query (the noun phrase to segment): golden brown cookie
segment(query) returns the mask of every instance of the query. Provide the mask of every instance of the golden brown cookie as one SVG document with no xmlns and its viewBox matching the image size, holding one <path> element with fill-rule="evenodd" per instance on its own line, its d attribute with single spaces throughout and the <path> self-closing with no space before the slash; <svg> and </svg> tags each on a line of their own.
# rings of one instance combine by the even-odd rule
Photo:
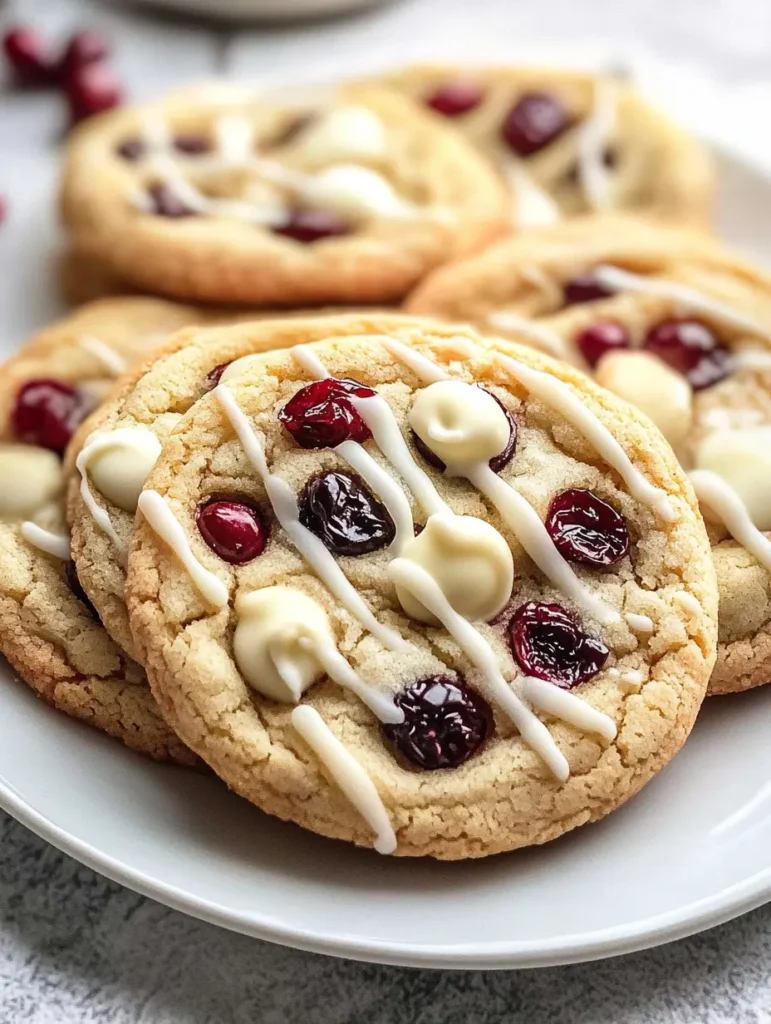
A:
<svg viewBox="0 0 771 1024">
<path fill-rule="evenodd" d="M 716 242 L 701 236 L 618 217 L 587 219 L 540 231 L 491 248 L 478 258 L 443 269 L 414 294 L 409 305 L 412 310 L 467 322 L 547 349 L 594 373 L 597 381 L 638 406 L 656 422 L 692 474 L 710 527 L 720 590 L 720 643 L 710 693 L 737 692 L 771 680 L 771 497 L 769 453 L 771 449 L 771 278 Z"/>
<path fill-rule="evenodd" d="M 630 84 L 614 76 L 563 69 L 515 67 L 466 67 L 455 65 L 430 65 L 405 68 L 384 79 L 388 85 L 403 91 L 454 126 L 496 164 L 514 196 L 514 219 L 521 227 L 541 226 L 561 219 L 591 212 L 632 211 L 675 222 L 702 224 L 708 219 L 714 191 L 714 171 L 707 149 L 648 103 Z"/>
<path fill-rule="evenodd" d="M 346 338 L 327 320 L 296 340 L 327 339 L 244 361 L 187 412 L 172 432 L 139 499 L 126 590 L 132 627 L 158 701 L 179 733 L 233 789 L 265 810 L 321 833 L 387 852 L 452 859 L 481 856 L 547 840 L 608 813 L 639 789 L 679 749 L 695 719 L 715 657 L 716 590 L 707 537 L 688 481 L 662 438 L 638 412 L 566 365 L 502 341 L 494 348 L 469 330 L 384 317 Z M 223 330 L 223 338 L 247 338 L 253 327 Z"/>
</svg>

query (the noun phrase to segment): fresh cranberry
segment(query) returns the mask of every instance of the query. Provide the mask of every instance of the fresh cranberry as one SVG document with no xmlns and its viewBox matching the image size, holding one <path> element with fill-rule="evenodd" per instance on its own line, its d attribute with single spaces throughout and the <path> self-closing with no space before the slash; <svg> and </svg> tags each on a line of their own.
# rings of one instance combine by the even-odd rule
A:
<svg viewBox="0 0 771 1024">
<path fill-rule="evenodd" d="M 59 79 L 65 83 L 75 72 L 88 65 L 98 63 L 104 60 L 109 56 L 111 47 L 107 36 L 97 30 L 83 30 L 72 35 L 65 49 L 57 69 Z"/>
<path fill-rule="evenodd" d="M 564 302 L 567 306 L 586 303 L 609 297 L 613 293 L 600 283 L 593 271 L 588 271 L 575 276 L 563 286 Z"/>
<path fill-rule="evenodd" d="M 616 563 L 628 554 L 630 544 L 629 535 L 625 519 L 617 510 L 590 490 L 573 488 L 558 494 L 551 502 L 545 524 L 548 532 L 563 557 L 569 561 L 594 567 L 605 567 Z"/>
<path fill-rule="evenodd" d="M 149 187 L 148 193 L 152 201 L 153 211 L 156 215 L 174 219 L 183 218 L 196 215 L 194 211 L 181 200 L 170 186 L 164 183 L 157 183 Z"/>
<path fill-rule="evenodd" d="M 70 113 L 71 124 L 76 124 L 92 116 L 112 109 L 120 105 L 123 99 L 123 90 L 117 78 L 109 68 L 101 64 L 87 64 L 73 70 L 66 82 L 66 90 Z"/>
<path fill-rule="evenodd" d="M 582 330 L 575 339 L 575 343 L 586 361 L 592 368 L 596 367 L 602 356 L 611 351 L 629 348 L 630 342 L 626 329 L 616 321 L 599 321 Z"/>
<path fill-rule="evenodd" d="M 137 162 L 144 156 L 146 149 L 145 145 L 140 138 L 133 137 L 125 140 L 116 147 L 116 153 L 125 160 L 131 162 Z"/>
<path fill-rule="evenodd" d="M 658 357 L 671 367 L 685 376 L 694 390 L 700 390 L 715 384 L 730 374 L 732 367 L 731 352 L 723 345 L 710 327 L 697 319 L 670 319 L 660 323 L 649 330 L 644 341 L 644 348 Z"/>
<path fill-rule="evenodd" d="M 211 151 L 212 147 L 212 143 L 206 136 L 192 133 L 179 133 L 174 136 L 173 143 L 174 147 L 177 151 L 186 155 L 194 156 L 205 154 Z"/>
<path fill-rule="evenodd" d="M 446 84 L 427 97 L 425 102 L 428 107 L 447 117 L 454 117 L 462 115 L 478 107 L 484 99 L 485 91 L 480 84 L 469 81 L 458 80 Z"/>
<path fill-rule="evenodd" d="M 355 556 L 379 550 L 391 543 L 395 535 L 395 526 L 386 508 L 364 485 L 359 478 L 331 470 L 308 481 L 300 500 L 300 522 L 318 537 L 333 554 Z"/>
<path fill-rule="evenodd" d="M 299 209 L 290 213 L 283 224 L 273 227 L 273 233 L 286 237 L 303 244 L 311 244 L 324 239 L 343 236 L 351 233 L 352 228 L 349 222 L 333 211 L 327 210 Z"/>
<path fill-rule="evenodd" d="M 370 431 L 351 403 L 351 396 L 363 398 L 375 396 L 376 391 L 354 380 L 330 378 L 313 382 L 301 388 L 278 413 L 279 420 L 302 448 L 310 449 L 334 447 L 346 440 L 363 441 L 371 436 Z"/>
<path fill-rule="evenodd" d="M 225 362 L 215 367 L 206 375 L 204 383 L 204 388 L 206 392 L 213 390 L 219 383 L 225 371 L 230 364 L 231 363 Z"/>
<path fill-rule="evenodd" d="M 490 393 L 505 414 L 509 424 L 510 430 L 509 439 L 503 451 L 489 461 L 489 465 L 493 472 L 498 473 L 509 463 L 515 452 L 517 437 L 517 426 L 510 412 L 496 396 Z M 425 461 L 440 472 L 445 473 L 446 465 L 426 444 L 413 430 L 412 438 L 416 448 Z"/>
<path fill-rule="evenodd" d="M 88 411 L 87 406 L 79 392 L 67 383 L 52 379 L 36 379 L 27 382 L 18 392 L 12 414 L 13 431 L 19 440 L 62 453 L 66 447 L 73 433 Z"/>
<path fill-rule="evenodd" d="M 518 663 L 527 674 L 549 681 L 564 689 L 570 689 L 596 675 L 605 663 L 609 653 L 602 641 L 583 632 L 576 620 L 559 605 L 529 602 L 518 609 L 509 623 L 509 636 L 513 653 Z"/>
<path fill-rule="evenodd" d="M 466 686 L 462 679 L 448 676 L 434 676 L 416 682 L 396 696 L 395 703 L 404 713 L 404 720 L 401 724 L 384 726 L 385 733 L 404 757 L 414 766 L 427 770 L 459 767 L 479 750 L 493 729 L 493 717 L 489 706 L 485 700 Z"/>
<path fill-rule="evenodd" d="M 72 593 L 85 607 L 89 613 L 94 619 L 99 619 L 96 610 L 84 590 L 77 574 L 75 562 L 71 560 L 66 562 L 64 568 L 66 581 L 69 588 Z"/>
<path fill-rule="evenodd" d="M 269 533 L 268 527 L 259 510 L 252 504 L 242 501 L 213 499 L 197 507 L 196 519 L 199 531 L 209 547 L 223 560 L 233 564 L 242 564 L 252 560 L 262 554 L 267 544 Z"/>
<path fill-rule="evenodd" d="M 501 127 L 501 134 L 513 151 L 522 156 L 528 156 L 544 148 L 566 130 L 571 125 L 571 118 L 561 101 L 548 93 L 537 92 L 523 94 L 508 113 Z"/>
<path fill-rule="evenodd" d="M 25 26 L 18 26 L 7 32 L 3 38 L 3 49 L 17 85 L 51 85 L 55 79 L 55 67 L 50 55 L 49 49 L 43 38 L 32 28 Z"/>
</svg>

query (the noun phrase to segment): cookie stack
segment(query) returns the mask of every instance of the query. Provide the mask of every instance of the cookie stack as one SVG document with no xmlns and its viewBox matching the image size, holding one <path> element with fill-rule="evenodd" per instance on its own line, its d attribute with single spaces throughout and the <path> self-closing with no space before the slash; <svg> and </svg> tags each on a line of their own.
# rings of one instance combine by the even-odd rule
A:
<svg viewBox="0 0 771 1024">
<path fill-rule="evenodd" d="M 63 171 L 62 212 L 69 243 L 68 294 L 111 292 L 29 341 L 0 376 L 4 492 L 0 498 L 0 647 L 21 677 L 52 704 L 158 759 L 207 766 L 256 807 L 324 835 L 395 854 L 460 860 L 544 842 L 611 812 L 644 785 L 685 742 L 706 693 L 749 688 L 770 677 L 771 501 L 766 498 L 771 430 L 771 283 L 706 233 L 713 176 L 707 154 L 617 78 L 563 72 L 428 67 L 294 97 L 207 86 L 91 120 L 74 133 Z"/>
</svg>

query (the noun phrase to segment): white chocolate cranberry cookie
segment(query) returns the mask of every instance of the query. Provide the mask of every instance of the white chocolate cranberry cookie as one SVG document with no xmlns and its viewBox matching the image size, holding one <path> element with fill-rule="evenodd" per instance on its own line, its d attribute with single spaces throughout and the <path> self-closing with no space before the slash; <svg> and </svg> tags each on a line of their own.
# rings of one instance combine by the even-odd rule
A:
<svg viewBox="0 0 771 1024">
<path fill-rule="evenodd" d="M 742 691 L 771 681 L 771 490 L 771 278 L 711 240 L 613 216 L 575 222 L 495 246 L 480 257 L 437 273 L 411 298 L 411 309 L 467 322 L 543 347 L 593 373 L 599 383 L 641 408 L 663 432 L 690 473 L 709 525 L 720 590 L 719 648 L 710 693 Z"/>
<path fill-rule="evenodd" d="M 113 299 L 94 303 L 36 336 L 24 349 L 4 364 L 0 376 L 0 572 L 0 649 L 26 683 L 54 706 L 122 740 L 128 746 L 158 758 L 190 763 L 195 759 L 164 722 L 151 695 L 144 673 L 106 634 L 82 590 L 70 554 L 64 514 L 64 487 L 61 458 L 74 428 L 111 388 L 115 377 L 161 341 L 168 332 L 195 321 L 195 310 L 152 299 Z"/>
<path fill-rule="evenodd" d="M 410 67 L 389 76 L 385 81 L 448 120 L 496 164 L 514 196 L 514 220 L 521 227 L 538 226 L 587 212 L 633 211 L 676 222 L 700 224 L 708 219 L 714 188 L 714 171 L 705 148 L 650 105 L 629 84 L 609 74 L 596 75 L 580 71 L 515 67 L 467 67 L 437 65 Z"/>
<path fill-rule="evenodd" d="M 543 842 L 608 813 L 639 789 L 683 744 L 703 698 L 715 651 L 716 588 L 708 541 L 690 486 L 666 443 L 643 416 L 569 367 L 507 342 L 484 346 L 475 333 L 433 322 L 383 319 L 357 337 L 342 337 L 326 322 L 327 340 L 253 358 L 198 401 L 174 428 L 139 499 L 126 590 L 132 628 L 157 699 L 171 724 L 233 789 L 267 811 L 321 833 L 389 853 L 456 860 Z"/>
<path fill-rule="evenodd" d="M 189 300 L 299 306 L 334 302 L 357 303 L 397 301 L 431 269 L 452 256 L 472 251 L 504 230 L 508 202 L 505 190 L 490 165 L 459 134 L 429 117 L 400 95 L 379 88 L 350 86 L 312 108 L 258 98 L 233 104 L 175 97 L 152 106 L 125 109 L 94 120 L 74 134 L 65 168 L 62 203 L 65 226 L 76 250 L 96 257 L 122 280 L 146 290 Z"/>
</svg>

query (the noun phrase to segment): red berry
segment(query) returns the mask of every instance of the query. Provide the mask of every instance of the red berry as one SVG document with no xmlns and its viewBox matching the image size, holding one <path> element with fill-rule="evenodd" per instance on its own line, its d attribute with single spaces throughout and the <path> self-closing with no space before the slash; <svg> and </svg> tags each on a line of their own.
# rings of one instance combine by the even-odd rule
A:
<svg viewBox="0 0 771 1024">
<path fill-rule="evenodd" d="M 563 557 L 569 561 L 593 567 L 605 567 L 616 563 L 628 554 L 630 544 L 629 535 L 625 519 L 615 508 L 600 498 L 590 490 L 574 488 L 559 493 L 551 502 L 545 524 L 548 532 Z"/>
<path fill-rule="evenodd" d="M 262 554 L 267 544 L 269 533 L 268 527 L 259 510 L 249 502 L 213 499 L 198 508 L 196 517 L 198 528 L 207 545 L 222 559 L 233 564 L 242 564 L 252 560 Z"/>
<path fill-rule="evenodd" d="M 88 411 L 87 406 L 81 394 L 69 384 L 54 379 L 35 379 L 27 382 L 18 392 L 12 414 L 12 422 L 14 433 L 19 440 L 62 453 L 66 447 L 73 433 Z"/>
<path fill-rule="evenodd" d="M 731 351 L 723 345 L 710 327 L 701 321 L 693 319 L 669 319 L 651 328 L 644 341 L 644 348 L 685 376 L 694 390 L 700 390 L 715 384 L 730 374 L 732 367 Z"/>
<path fill-rule="evenodd" d="M 6 33 L 3 38 L 3 49 L 15 81 L 21 85 L 51 85 L 55 78 L 55 68 L 50 56 L 49 49 L 43 37 L 32 28 L 25 26 L 17 26 Z"/>
<path fill-rule="evenodd" d="M 547 680 L 564 689 L 570 689 L 596 675 L 604 664 L 609 654 L 608 648 L 600 640 L 585 633 L 570 614 L 557 604 L 529 602 L 518 609 L 509 624 L 509 639 L 515 659 L 528 675 Z"/>
<path fill-rule="evenodd" d="M 66 84 L 67 80 L 78 70 L 88 65 L 102 62 L 109 56 L 111 48 L 110 41 L 107 36 L 96 30 L 83 30 L 72 35 L 59 62 L 57 72 L 60 81 Z"/>
<path fill-rule="evenodd" d="M 515 452 L 517 437 L 517 426 L 510 412 L 496 396 L 491 394 L 508 419 L 510 430 L 509 439 L 503 451 L 496 456 L 489 460 L 489 465 L 493 472 L 498 473 L 509 463 Z M 413 430 L 412 439 L 416 448 L 425 461 L 440 472 L 445 473 L 446 465 Z"/>
<path fill-rule="evenodd" d="M 566 130 L 571 124 L 570 116 L 560 100 L 549 94 L 541 92 L 530 92 L 522 95 L 507 115 L 501 127 L 501 135 L 513 151 L 522 156 L 528 156 L 542 149 Z"/>
<path fill-rule="evenodd" d="M 209 391 L 214 389 L 219 384 L 223 374 L 230 364 L 229 362 L 225 362 L 214 367 L 206 376 L 204 382 L 205 391 Z"/>
<path fill-rule="evenodd" d="M 272 229 L 274 233 L 286 237 L 303 244 L 310 244 L 324 239 L 343 236 L 351 233 L 351 225 L 335 212 L 326 210 L 301 209 L 291 212 L 284 223 Z"/>
<path fill-rule="evenodd" d="M 369 429 L 354 408 L 349 397 L 370 397 L 376 394 L 373 389 L 354 380 L 330 378 L 313 382 L 301 388 L 279 412 L 278 418 L 300 447 L 308 449 L 334 447 L 346 440 L 363 441 L 371 436 Z"/>
<path fill-rule="evenodd" d="M 588 271 L 575 276 L 563 286 L 564 301 L 565 305 L 572 305 L 585 303 L 609 297 L 612 293 L 598 281 L 592 271 Z"/>
<path fill-rule="evenodd" d="M 119 106 L 123 99 L 123 90 L 114 73 L 102 64 L 94 63 L 75 68 L 65 83 L 70 112 L 71 124 L 76 124 L 87 118 Z"/>
<path fill-rule="evenodd" d="M 361 555 L 385 548 L 393 541 L 396 532 L 393 520 L 385 507 L 358 478 L 342 472 L 330 471 L 312 478 L 306 485 L 300 499 L 300 522 L 318 537 L 333 554 L 353 556 Z"/>
<path fill-rule="evenodd" d="M 596 367 L 602 357 L 608 352 L 629 348 L 630 342 L 626 329 L 620 324 L 614 321 L 599 321 L 586 328 L 577 335 L 575 343 L 586 361 L 592 368 Z"/>
<path fill-rule="evenodd" d="M 476 108 L 482 103 L 485 93 L 481 84 L 459 80 L 454 82 L 450 82 L 441 87 L 425 99 L 426 105 L 435 111 L 447 117 L 454 117 L 462 115 Z"/>
</svg>

